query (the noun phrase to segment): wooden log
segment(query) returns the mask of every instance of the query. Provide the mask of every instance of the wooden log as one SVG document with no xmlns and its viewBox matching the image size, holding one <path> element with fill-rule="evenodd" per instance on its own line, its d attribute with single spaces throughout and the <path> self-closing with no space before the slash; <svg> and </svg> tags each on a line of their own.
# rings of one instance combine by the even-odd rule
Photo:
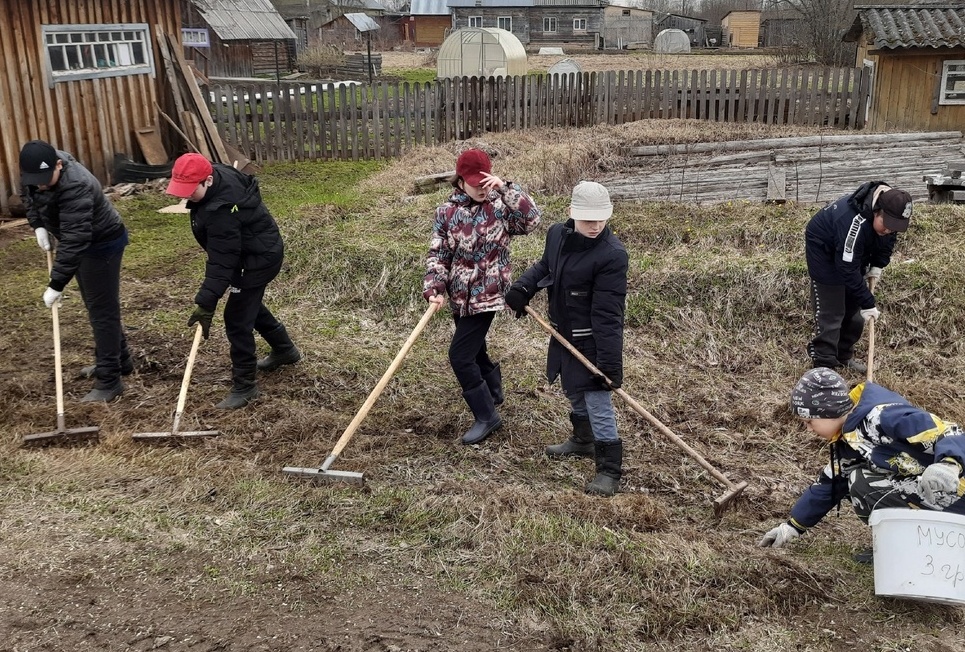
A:
<svg viewBox="0 0 965 652">
<path fill-rule="evenodd" d="M 930 141 L 947 141 L 960 139 L 964 136 L 961 131 L 879 134 L 856 134 L 786 138 L 774 138 L 744 141 L 729 141 L 643 146 L 628 148 L 627 156 L 645 156 L 722 151 L 737 151 L 771 149 L 777 149 L 787 147 L 801 147 L 855 144 L 859 143 L 872 144 L 902 143 Z"/>
</svg>

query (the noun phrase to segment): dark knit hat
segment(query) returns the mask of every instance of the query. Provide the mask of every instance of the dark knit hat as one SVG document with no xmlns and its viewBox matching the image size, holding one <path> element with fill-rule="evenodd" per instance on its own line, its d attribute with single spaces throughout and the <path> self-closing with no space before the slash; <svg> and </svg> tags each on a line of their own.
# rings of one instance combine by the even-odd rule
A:
<svg viewBox="0 0 965 652">
<path fill-rule="evenodd" d="M 795 415 L 804 419 L 835 418 L 845 415 L 853 408 L 853 402 L 850 397 L 847 383 L 841 376 L 829 368 L 825 367 L 818 367 L 807 371 L 793 388 L 791 394 L 791 407 Z"/>
</svg>

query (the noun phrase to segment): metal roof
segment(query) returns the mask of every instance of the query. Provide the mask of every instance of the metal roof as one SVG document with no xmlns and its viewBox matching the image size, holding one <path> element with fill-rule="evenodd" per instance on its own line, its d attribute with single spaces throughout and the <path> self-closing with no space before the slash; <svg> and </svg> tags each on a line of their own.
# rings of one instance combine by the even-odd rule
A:
<svg viewBox="0 0 965 652">
<path fill-rule="evenodd" d="M 269 0 L 191 0 L 209 26 L 222 41 L 245 40 L 275 40 L 296 39 L 294 33 L 274 7 Z"/>
<path fill-rule="evenodd" d="M 859 8 L 858 16 L 845 36 L 845 41 L 855 41 L 864 33 L 868 33 L 875 48 L 951 48 L 965 46 L 965 8 L 879 7 Z"/>
<path fill-rule="evenodd" d="M 534 0 L 448 0 L 448 7 L 456 7 L 463 8 L 467 7 L 474 8 L 519 7 L 529 7 L 534 6 Z"/>
<path fill-rule="evenodd" d="M 381 29 L 374 19 L 363 13 L 347 13 L 343 16 L 349 20 L 352 25 L 360 32 L 366 32 Z"/>
<path fill-rule="evenodd" d="M 411 0 L 410 15 L 449 15 L 450 11 L 447 5 L 447 0 Z"/>
</svg>

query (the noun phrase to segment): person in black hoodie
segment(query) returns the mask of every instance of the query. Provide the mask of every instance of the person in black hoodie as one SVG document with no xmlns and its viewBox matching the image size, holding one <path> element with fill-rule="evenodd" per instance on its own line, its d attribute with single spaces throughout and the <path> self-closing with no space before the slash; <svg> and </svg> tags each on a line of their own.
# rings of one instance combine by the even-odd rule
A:
<svg viewBox="0 0 965 652">
<path fill-rule="evenodd" d="M 559 376 L 571 408 L 572 435 L 566 442 L 545 448 L 551 458 L 577 456 L 596 458 L 596 475 L 585 489 L 591 495 L 612 496 L 617 492 L 622 474 L 623 443 L 619 436 L 610 392 L 623 384 L 623 332 L 629 256 L 606 222 L 614 212 L 607 189 L 598 183 L 584 181 L 573 188 L 569 220 L 549 227 L 542 258 L 527 270 L 510 288 L 504 300 L 519 318 L 525 313 L 525 308 L 540 289 L 547 288 L 550 320 L 555 329 L 602 372 L 604 376 L 595 376 L 555 339 L 550 339 L 547 362 L 547 380 L 552 383 Z"/>
<path fill-rule="evenodd" d="M 807 349 L 813 366 L 849 369 L 858 373 L 867 373 L 866 365 L 853 359 L 855 344 L 860 340 L 866 320 L 880 317 L 874 296 L 865 281 L 879 280 L 883 270 L 889 263 L 899 233 L 907 230 L 912 212 L 912 198 L 907 192 L 895 189 L 881 181 L 863 183 L 854 193 L 842 197 L 817 212 L 808 223 L 805 234 L 806 259 L 811 285 L 814 333 Z"/>
<path fill-rule="evenodd" d="M 229 341 L 232 366 L 232 391 L 216 407 L 224 409 L 242 408 L 259 396 L 256 377 L 257 370 L 268 371 L 300 361 L 301 354 L 290 338 L 285 328 L 262 302 L 266 288 L 279 272 L 282 265 L 284 246 L 277 224 L 262 200 L 257 180 L 229 166 L 210 163 L 202 154 L 188 153 L 175 160 L 167 193 L 187 200 L 193 234 L 207 254 L 205 277 L 195 298 L 196 308 L 188 321 L 188 325 L 200 324 L 207 339 L 218 300 L 228 291 L 229 295 L 224 308 L 225 331 Z M 257 359 L 253 331 L 257 331 L 271 347 L 271 354 L 261 360 Z"/>
<path fill-rule="evenodd" d="M 133 363 L 122 327 L 119 295 L 121 260 L 128 241 L 128 232 L 119 214 L 105 194 L 99 180 L 68 153 L 58 150 L 44 140 L 34 140 L 23 145 L 20 154 L 22 197 L 30 226 L 34 229 L 38 243 L 44 251 L 56 250 L 48 286 L 42 297 L 48 309 L 60 301 L 65 287 L 72 278 L 76 278 L 94 335 L 96 362 L 91 374 L 96 378 L 93 389 L 82 398 L 81 402 L 112 401 L 125 390 L 120 375 L 132 373 Z"/>
</svg>

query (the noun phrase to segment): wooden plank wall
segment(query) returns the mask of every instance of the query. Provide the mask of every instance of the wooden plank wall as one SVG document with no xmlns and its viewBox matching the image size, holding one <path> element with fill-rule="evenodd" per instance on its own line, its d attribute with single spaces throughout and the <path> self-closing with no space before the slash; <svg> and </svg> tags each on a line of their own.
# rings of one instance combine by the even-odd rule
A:
<svg viewBox="0 0 965 652">
<path fill-rule="evenodd" d="M 99 79 L 58 82 L 50 89 L 41 26 L 53 24 L 147 23 L 150 27 L 148 34 L 155 51 L 154 56 L 156 72 L 163 77 L 153 26 L 159 23 L 170 33 L 180 34 L 180 19 L 177 3 L 148 0 L 91 0 L 87 2 L 72 0 L 37 0 L 27 2 L 5 1 L 0 4 L 0 61 L 4 62 L 0 75 L 0 206 L 3 212 L 8 212 L 10 195 L 19 192 L 19 148 L 25 142 L 39 137 L 72 154 L 104 182 L 108 182 L 115 153 L 135 154 L 134 126 L 157 124 L 154 102 L 159 98 L 158 79 L 147 74 Z"/>
<path fill-rule="evenodd" d="M 362 160 L 394 157 L 414 145 L 431 145 L 488 133 L 539 127 L 581 127 L 599 124 L 621 124 L 637 120 L 678 118 L 778 124 L 829 125 L 844 128 L 861 128 L 863 121 L 866 87 L 860 69 L 782 69 L 758 70 L 627 71 L 546 76 L 537 75 L 508 78 L 456 78 L 427 83 L 379 83 L 337 87 L 290 82 L 214 86 L 212 108 L 215 123 L 222 138 L 258 163 L 318 159 Z"/>
<path fill-rule="evenodd" d="M 938 95 L 944 61 L 948 59 L 965 59 L 965 48 L 957 53 L 946 52 L 939 54 L 927 51 L 914 51 L 895 55 L 877 54 L 868 125 L 872 130 L 909 130 L 938 131 L 960 129 L 965 123 L 965 105 L 938 105 Z M 923 76 L 928 80 L 923 85 Z"/>
</svg>

